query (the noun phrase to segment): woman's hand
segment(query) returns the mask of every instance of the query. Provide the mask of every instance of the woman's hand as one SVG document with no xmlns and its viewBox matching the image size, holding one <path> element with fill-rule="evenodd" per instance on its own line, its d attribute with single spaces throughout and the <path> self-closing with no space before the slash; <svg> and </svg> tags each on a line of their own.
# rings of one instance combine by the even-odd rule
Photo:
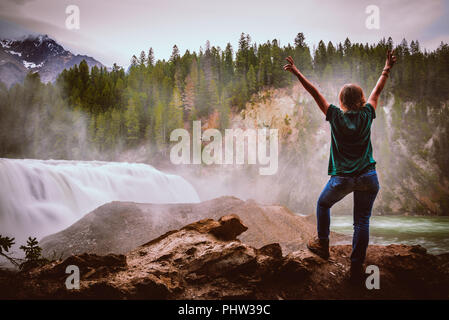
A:
<svg viewBox="0 0 449 320">
<path fill-rule="evenodd" d="M 325 98 L 311 82 L 303 75 L 301 73 L 295 65 L 293 60 L 291 56 L 286 57 L 288 64 L 283 67 L 284 70 L 289 71 L 299 78 L 298 79 L 306 90 L 310 93 L 323 113 L 326 114 L 328 109 L 329 105 Z"/>
<path fill-rule="evenodd" d="M 394 56 L 392 51 L 388 50 L 387 52 L 387 56 L 385 64 L 385 68 L 389 70 L 390 69 L 391 69 L 396 62 L 396 56 Z"/>
<path fill-rule="evenodd" d="M 298 75 L 299 73 L 299 71 L 295 65 L 293 60 L 291 56 L 288 56 L 286 59 L 288 63 L 283 68 L 284 70 L 289 71 L 295 75 Z"/>
</svg>

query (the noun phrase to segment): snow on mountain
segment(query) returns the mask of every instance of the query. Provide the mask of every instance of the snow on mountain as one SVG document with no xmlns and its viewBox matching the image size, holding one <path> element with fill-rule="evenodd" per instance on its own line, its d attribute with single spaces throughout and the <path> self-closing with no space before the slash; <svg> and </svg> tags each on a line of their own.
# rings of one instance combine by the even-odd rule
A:
<svg viewBox="0 0 449 320">
<path fill-rule="evenodd" d="M 22 54 L 23 53 L 12 51 L 13 50 L 8 50 L 10 51 L 6 51 L 12 54 L 17 55 L 20 57 Z"/>
<path fill-rule="evenodd" d="M 105 67 L 100 62 L 91 57 L 82 55 L 76 55 L 65 49 L 53 39 L 45 35 L 31 35 L 18 39 L 0 39 L 0 81 L 4 82 L 8 87 L 18 82 L 22 82 L 28 72 L 39 72 L 42 82 L 53 82 L 64 69 L 68 69 L 79 63 L 84 59 L 90 67 L 96 66 L 99 67 Z"/>
<path fill-rule="evenodd" d="M 28 62 L 24 60 L 23 63 L 26 68 L 29 69 L 39 68 L 43 66 L 43 62 L 39 64 L 36 64 L 32 62 Z"/>
</svg>

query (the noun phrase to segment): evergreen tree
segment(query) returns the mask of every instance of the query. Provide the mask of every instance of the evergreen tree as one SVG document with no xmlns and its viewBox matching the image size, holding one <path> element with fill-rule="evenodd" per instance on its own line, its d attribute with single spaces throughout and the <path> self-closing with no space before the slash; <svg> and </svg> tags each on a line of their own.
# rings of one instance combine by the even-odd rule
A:
<svg viewBox="0 0 449 320">
<path fill-rule="evenodd" d="M 136 56 L 134 54 L 131 59 L 131 66 L 129 67 L 136 67 L 138 64 L 138 60 Z"/>
<path fill-rule="evenodd" d="M 126 107 L 125 115 L 126 137 L 127 141 L 129 145 L 133 145 L 137 144 L 139 137 L 140 128 L 139 125 L 139 120 L 137 108 L 135 102 L 133 98 L 130 98 Z"/>
<path fill-rule="evenodd" d="M 233 79 L 234 75 L 234 67 L 233 54 L 232 47 L 230 43 L 227 43 L 226 50 L 225 48 L 223 60 L 224 58 L 223 65 L 224 65 L 223 80 L 224 84 L 228 83 Z"/>
<path fill-rule="evenodd" d="M 147 63 L 147 59 L 144 51 L 141 51 L 138 62 L 140 66 L 145 66 Z"/>
<path fill-rule="evenodd" d="M 148 54 L 147 63 L 148 67 L 150 67 L 154 66 L 154 61 L 155 63 L 154 58 L 155 60 L 154 55 L 153 49 L 152 46 L 149 50 Z"/>
<path fill-rule="evenodd" d="M 164 150 L 166 143 L 165 145 L 166 137 L 165 128 L 163 114 L 163 110 L 164 110 L 162 102 L 158 102 L 155 109 L 154 116 L 154 139 L 156 143 L 158 150 Z"/>
<path fill-rule="evenodd" d="M 318 45 L 318 47 L 315 53 L 314 66 L 317 73 L 320 77 L 322 77 L 324 69 L 325 69 L 328 59 L 327 58 L 327 49 L 323 41 L 321 40 Z"/>
<path fill-rule="evenodd" d="M 183 128 L 183 115 L 182 106 L 183 108 L 182 102 L 181 95 L 177 87 L 176 86 L 173 90 L 172 98 L 168 106 L 167 115 L 167 132 L 171 132 L 176 129 L 181 128 Z"/>
<path fill-rule="evenodd" d="M 250 95 L 256 92 L 257 88 L 257 80 L 255 70 L 253 66 L 254 65 L 251 65 L 248 72 L 247 78 L 248 88 L 248 92 Z"/>
<path fill-rule="evenodd" d="M 303 48 L 306 47 L 305 41 L 305 37 L 303 33 L 301 32 L 297 34 L 294 41 L 295 47 Z"/>
<path fill-rule="evenodd" d="M 113 148 L 118 144 L 120 135 L 121 135 L 121 117 L 120 113 L 117 109 L 113 109 L 111 112 L 110 121 L 110 125 L 108 133 L 106 139 L 107 137 L 107 145 Z"/>
<path fill-rule="evenodd" d="M 179 61 L 180 57 L 179 50 L 177 46 L 178 45 L 174 45 L 172 51 L 172 53 L 170 59 L 171 62 L 176 63 Z"/>
</svg>

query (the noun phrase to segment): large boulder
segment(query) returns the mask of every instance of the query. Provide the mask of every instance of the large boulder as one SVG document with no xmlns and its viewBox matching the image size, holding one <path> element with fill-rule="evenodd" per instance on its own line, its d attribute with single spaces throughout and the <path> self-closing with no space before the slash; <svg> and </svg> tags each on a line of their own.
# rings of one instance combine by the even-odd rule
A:
<svg viewBox="0 0 449 320">
<path fill-rule="evenodd" d="M 261 247 L 267 244 L 275 242 L 279 243 L 285 252 L 289 252 L 303 248 L 306 241 L 316 233 L 316 225 L 304 217 L 294 214 L 284 206 L 276 205 L 262 205 L 250 200 L 244 201 L 234 197 L 222 197 L 212 200 L 194 204 L 145 204 L 126 202 L 111 202 L 100 207 L 85 216 L 68 228 L 60 232 L 48 236 L 39 241 L 45 257 L 66 257 L 73 254 L 92 253 L 104 255 L 110 253 L 123 254 L 171 230 L 178 229 L 193 222 L 204 219 L 218 219 L 225 215 L 234 214 L 238 215 L 249 229 L 238 238 L 243 242 L 255 247 Z M 333 240 L 337 241 L 341 240 L 342 236 L 333 235 Z"/>
<path fill-rule="evenodd" d="M 22 273 L 0 272 L 0 287 L 7 289 L 0 291 L 0 298 L 69 299 L 271 299 L 449 299 L 449 255 L 434 256 L 426 253 L 425 249 L 419 246 L 394 245 L 386 246 L 370 246 L 367 255 L 367 264 L 377 266 L 380 271 L 380 289 L 369 290 L 365 287 L 352 285 L 348 280 L 351 247 L 347 245 L 332 246 L 330 260 L 325 260 L 302 248 L 283 256 L 281 247 L 277 242 L 258 248 L 245 244 L 236 238 L 248 229 L 237 215 L 228 215 L 217 220 L 205 219 L 190 224 L 178 230 L 172 230 L 132 250 L 124 256 L 111 254 L 104 256 L 85 254 L 73 256 Z M 79 289 L 69 290 L 65 288 L 66 270 L 67 265 L 78 265 L 81 279 Z"/>
</svg>

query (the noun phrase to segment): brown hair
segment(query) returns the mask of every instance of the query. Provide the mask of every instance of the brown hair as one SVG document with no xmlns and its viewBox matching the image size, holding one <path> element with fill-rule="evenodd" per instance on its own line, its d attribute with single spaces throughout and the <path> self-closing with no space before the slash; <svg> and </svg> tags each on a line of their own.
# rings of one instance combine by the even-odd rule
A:
<svg viewBox="0 0 449 320">
<path fill-rule="evenodd" d="M 365 98 L 363 91 L 361 87 L 355 84 L 345 84 L 342 88 L 339 95 L 340 102 L 347 108 L 350 110 L 357 110 L 363 107 L 366 101 Z"/>
</svg>

